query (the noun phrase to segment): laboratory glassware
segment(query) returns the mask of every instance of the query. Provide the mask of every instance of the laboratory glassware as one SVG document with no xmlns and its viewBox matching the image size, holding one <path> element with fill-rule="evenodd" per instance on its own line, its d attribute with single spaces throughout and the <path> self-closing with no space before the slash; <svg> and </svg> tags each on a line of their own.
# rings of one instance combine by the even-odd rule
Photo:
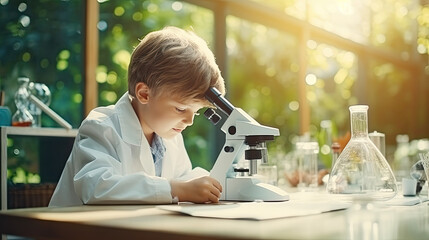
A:
<svg viewBox="0 0 429 240">
<path fill-rule="evenodd" d="M 297 142 L 296 144 L 298 156 L 298 184 L 297 186 L 299 190 L 304 191 L 308 191 L 315 190 L 318 186 L 318 160 L 319 146 L 317 142 Z"/>
<path fill-rule="evenodd" d="M 427 168 L 428 167 L 425 168 L 423 164 L 424 155 L 421 152 L 419 155 L 421 160 L 420 160 L 413 165 L 410 170 L 410 177 L 417 180 L 416 194 L 419 194 L 421 191 L 427 180 L 427 175 L 425 171 Z M 428 170 L 428 175 L 429 173 L 429 168 Z M 428 154 L 428 158 L 429 160 L 429 156 Z"/>
<path fill-rule="evenodd" d="M 368 137 L 368 105 L 356 105 L 349 107 L 351 120 L 351 138 L 338 158 L 332 170 L 328 181 L 327 188 L 327 193 L 335 194 L 344 200 L 359 201 L 388 200 L 392 198 L 396 195 L 397 191 L 396 179 L 386 159 L 380 151 Z"/>
<path fill-rule="evenodd" d="M 48 87 L 44 84 L 40 83 L 30 82 L 28 88 L 31 94 L 36 97 L 47 106 L 49 106 L 51 101 L 51 93 Z M 33 123 L 33 127 L 41 127 L 41 117 L 42 109 L 37 106 L 34 102 L 30 101 L 29 104 L 28 108 L 34 119 Z"/>
<path fill-rule="evenodd" d="M 429 152 L 428 152 L 424 154 L 422 153 L 418 154 L 420 155 L 421 160 L 420 160 L 425 172 L 426 177 L 426 181 L 429 181 Z M 428 183 L 427 195 L 428 193 L 428 199 L 429 197 L 429 185 Z"/>
<path fill-rule="evenodd" d="M 331 146 L 332 152 L 332 156 L 331 171 L 333 167 L 334 167 L 335 163 L 337 160 L 341 152 L 341 147 L 339 143 L 338 142 L 334 142 Z"/>
<path fill-rule="evenodd" d="M 387 156 L 385 154 L 385 135 L 386 134 L 375 131 L 368 134 L 370 139 L 374 144 L 380 151 L 383 155 L 383 156 Z"/>
<path fill-rule="evenodd" d="M 33 117 L 29 111 L 28 109 L 30 92 L 29 94 L 28 89 L 29 79 L 25 77 L 19 77 L 18 80 L 19 87 L 16 93 L 15 94 L 15 102 L 17 109 L 17 110 L 12 117 L 12 126 L 31 126 L 33 123 Z"/>
</svg>

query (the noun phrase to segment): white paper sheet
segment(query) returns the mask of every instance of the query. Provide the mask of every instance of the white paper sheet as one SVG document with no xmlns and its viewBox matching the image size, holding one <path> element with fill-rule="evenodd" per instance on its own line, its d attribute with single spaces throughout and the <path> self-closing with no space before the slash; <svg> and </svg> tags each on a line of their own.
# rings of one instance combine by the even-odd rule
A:
<svg viewBox="0 0 429 240">
<path fill-rule="evenodd" d="M 299 192 L 290 194 L 290 200 L 285 202 L 222 202 L 218 204 L 203 204 L 181 203 L 178 205 L 162 205 L 157 207 L 160 209 L 177 212 L 192 216 L 199 217 L 231 219 L 266 220 L 270 219 L 294 217 L 319 214 L 326 212 L 347 209 L 353 204 L 337 200 L 334 195 L 318 192 Z M 429 200 L 425 196 L 405 197 L 399 194 L 389 201 L 377 202 L 381 206 L 410 206 L 418 204 Z"/>
<path fill-rule="evenodd" d="M 344 209 L 348 208 L 351 204 L 331 201 L 295 201 L 291 200 L 286 202 L 258 202 L 236 203 L 206 204 L 205 205 L 193 204 L 188 204 L 170 205 L 158 206 L 161 209 L 178 212 L 192 216 L 201 217 L 231 219 L 239 219 L 262 220 L 291 217 L 303 216 Z"/>
<path fill-rule="evenodd" d="M 392 206 L 411 206 L 422 203 L 428 201 L 428 197 L 426 196 L 421 195 L 419 196 L 404 196 L 400 194 L 397 194 L 394 198 L 385 202 L 385 204 Z"/>
</svg>

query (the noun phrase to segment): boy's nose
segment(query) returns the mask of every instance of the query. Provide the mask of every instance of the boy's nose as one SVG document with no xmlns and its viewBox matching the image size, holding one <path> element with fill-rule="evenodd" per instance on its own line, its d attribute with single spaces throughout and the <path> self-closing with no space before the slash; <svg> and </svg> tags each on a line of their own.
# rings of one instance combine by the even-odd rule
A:
<svg viewBox="0 0 429 240">
<path fill-rule="evenodd" d="M 194 118 L 195 114 L 191 111 L 189 111 L 184 118 L 183 121 L 186 125 L 191 126 L 193 123 Z"/>
</svg>

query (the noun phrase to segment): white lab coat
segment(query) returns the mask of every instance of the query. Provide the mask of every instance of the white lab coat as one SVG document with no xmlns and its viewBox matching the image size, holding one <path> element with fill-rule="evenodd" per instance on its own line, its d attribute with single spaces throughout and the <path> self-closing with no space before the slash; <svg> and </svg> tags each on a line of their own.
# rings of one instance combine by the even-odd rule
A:
<svg viewBox="0 0 429 240">
<path fill-rule="evenodd" d="M 132 107 L 128 94 L 126 92 L 115 105 L 94 109 L 82 123 L 80 127 L 71 153 L 50 202 L 48 206 L 70 206 L 86 204 L 157 204 L 172 203 L 171 188 L 168 180 L 174 179 L 185 180 L 209 174 L 204 169 L 198 168 L 192 170 L 192 166 L 184 145 L 181 133 L 171 139 L 163 139 L 166 149 L 162 165 L 161 177 L 155 176 L 155 168 L 149 144 L 143 133 L 138 119 Z"/>
</svg>

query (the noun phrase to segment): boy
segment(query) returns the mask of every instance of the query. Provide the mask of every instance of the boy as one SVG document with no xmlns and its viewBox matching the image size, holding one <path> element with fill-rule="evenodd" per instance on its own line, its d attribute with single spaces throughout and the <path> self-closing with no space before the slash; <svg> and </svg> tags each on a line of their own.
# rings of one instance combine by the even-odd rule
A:
<svg viewBox="0 0 429 240">
<path fill-rule="evenodd" d="M 149 33 L 138 45 L 133 52 L 128 71 L 128 90 L 114 106 L 98 107 L 91 112 L 81 125 L 72 150 L 56 189 L 48 206 L 69 206 L 87 204 L 162 204 L 180 201 L 188 201 L 197 203 L 218 202 L 222 189 L 218 181 L 208 176 L 208 172 L 200 168 L 192 169 L 191 163 L 185 149 L 181 132 L 188 126 L 192 125 L 194 117 L 201 108 L 211 106 L 204 96 L 209 87 L 215 87 L 225 94 L 224 82 L 212 53 L 205 42 L 193 33 L 173 27 L 167 27 L 162 30 Z"/>
</svg>

